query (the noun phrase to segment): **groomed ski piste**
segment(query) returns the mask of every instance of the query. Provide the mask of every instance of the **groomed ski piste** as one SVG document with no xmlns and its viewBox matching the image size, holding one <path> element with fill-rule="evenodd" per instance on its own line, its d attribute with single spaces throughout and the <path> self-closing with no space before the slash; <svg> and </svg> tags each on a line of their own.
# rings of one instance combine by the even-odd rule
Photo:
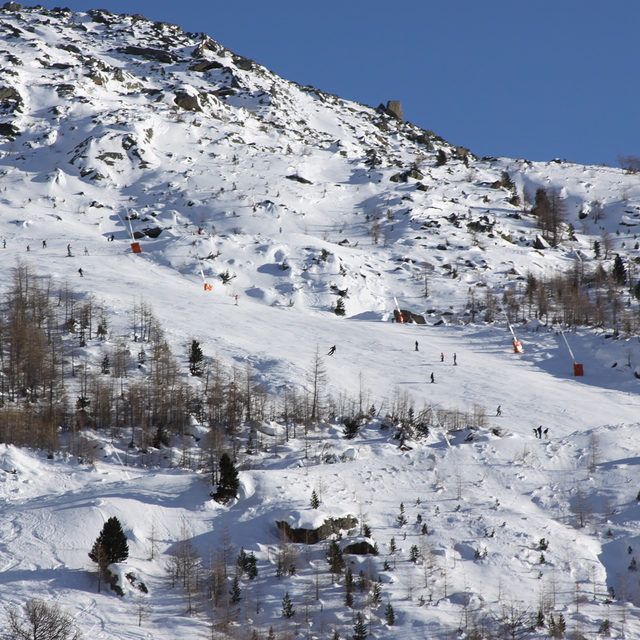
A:
<svg viewBox="0 0 640 640">
<path fill-rule="evenodd" d="M 226 506 L 213 501 L 209 474 L 180 464 L 188 448 L 194 461 L 209 426 L 192 421 L 190 437 L 145 456 L 128 446 L 132 433 L 87 432 L 96 453 L 91 462 L 69 456 L 62 433 L 60 450 L 52 453 L 0 445 L 0 606 L 5 609 L 38 597 L 67 611 L 87 639 L 259 636 L 353 637 L 355 613 L 363 613 L 371 638 L 467 637 L 492 618 L 484 633 L 521 633 L 542 609 L 548 625 L 528 631 L 533 639 L 549 636 L 548 615 L 565 617 L 567 636 L 594 638 L 608 627 L 611 638 L 640 637 L 638 457 L 640 343 L 637 337 L 607 326 L 574 329 L 548 318 L 511 322 L 525 353 L 516 354 L 500 297 L 505 290 L 522 288 L 528 272 L 542 278 L 568 270 L 577 262 L 611 271 L 614 255 L 623 255 L 631 278 L 637 256 L 635 231 L 640 214 L 640 179 L 617 168 L 474 157 L 429 133 L 368 107 L 290 83 L 199 35 L 136 17 L 25 9 L 2 12 L 0 88 L 4 122 L 16 128 L 0 139 L 0 266 L 2 295 L 11 287 L 12 270 L 19 264 L 104 306 L 110 326 L 107 340 L 89 339 L 74 355 L 94 375 L 107 349 L 123 341 L 135 349 L 130 320 L 136 303 L 150 305 L 194 389 L 205 383 L 188 375 L 187 346 L 196 338 L 208 358 L 247 367 L 276 400 L 290 387 L 305 388 L 317 353 L 327 372 L 327 394 L 362 398 L 376 410 L 354 439 L 345 439 L 340 421 L 326 421 L 287 439 L 284 423 L 274 419 L 258 426 L 260 445 L 247 455 L 245 438 L 238 452 L 240 495 Z M 206 565 L 225 548 L 230 572 L 224 593 L 231 589 L 235 560 L 241 548 L 257 556 L 258 578 L 240 580 L 242 601 L 226 610 L 231 623 L 211 631 L 211 605 L 202 597 L 188 614 L 184 589 L 171 586 L 165 566 L 185 531 Z M 345 607 L 344 576 L 331 580 L 324 543 L 294 546 L 296 573 L 278 577 L 277 557 L 283 544 L 275 521 L 308 527 L 349 514 L 359 519 L 354 531 L 343 531 L 343 543 L 360 540 L 365 521 L 380 555 L 344 555 L 357 582 L 360 571 L 381 583 L 379 603 L 356 587 L 354 608 Z M 122 577 L 123 597 L 95 582 L 95 567 L 87 555 L 104 522 L 114 515 L 123 523 L 131 554 L 117 573 L 132 573 L 149 588 L 146 595 Z M 573 231 L 558 247 L 533 248 L 540 229 L 511 199 L 541 187 L 560 190 Z M 425 405 L 477 414 L 482 425 L 450 431 L 433 422 L 427 436 L 407 442 L 385 417 L 392 404 L 410 398 L 417 412 Z M 467 306 L 471 290 L 493 290 L 499 302 L 491 323 L 472 317 Z M 426 318 L 425 325 L 392 323 L 395 302 Z M 608 257 L 596 259 L 592 244 L 607 233 Z M 290 619 L 281 614 L 286 592 L 297 613 Z M 78 379 L 66 380 L 68 397 L 77 397 Z M 396 613 L 393 626 L 384 617 L 389 602 Z M 333 313 L 338 298 L 345 304 L 345 317 Z M 449 160 L 437 167 L 437 150 L 444 150 Z M 496 186 L 507 172 L 514 187 Z M 317 510 L 309 505 L 314 490 L 321 501 Z M 583 364 L 584 376 L 574 377 L 574 363 Z"/>
</svg>

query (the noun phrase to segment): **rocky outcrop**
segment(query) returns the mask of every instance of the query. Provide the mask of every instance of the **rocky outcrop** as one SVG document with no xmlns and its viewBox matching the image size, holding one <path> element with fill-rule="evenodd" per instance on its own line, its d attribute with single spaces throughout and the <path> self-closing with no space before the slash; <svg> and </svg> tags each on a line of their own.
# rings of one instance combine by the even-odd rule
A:
<svg viewBox="0 0 640 640">
<path fill-rule="evenodd" d="M 8 86 L 0 86 L 0 109 L 6 112 L 21 111 L 23 104 L 23 100 L 21 95 L 14 87 Z"/>
<path fill-rule="evenodd" d="M 224 50 L 222 46 L 212 39 L 207 36 L 200 44 L 196 46 L 191 55 L 196 58 L 202 58 L 207 57 L 205 53 L 210 52 L 220 55 Z"/>
<path fill-rule="evenodd" d="M 219 69 L 225 66 L 216 61 L 202 60 L 188 68 L 192 71 L 203 72 L 208 71 L 212 69 Z"/>
<path fill-rule="evenodd" d="M 133 46 L 127 46 L 120 49 L 120 52 L 131 55 L 139 56 L 147 59 L 160 61 L 166 63 L 173 63 L 178 59 L 177 56 L 171 53 L 160 49 L 148 48 Z"/>
<path fill-rule="evenodd" d="M 0 136 L 8 138 L 11 140 L 15 139 L 16 137 L 20 135 L 20 130 L 15 125 L 8 123 L 0 123 Z"/>
<path fill-rule="evenodd" d="M 355 542 L 345 546 L 342 550 L 344 553 L 356 555 L 378 555 L 378 552 L 376 548 L 366 540 Z"/>
<path fill-rule="evenodd" d="M 385 109 L 387 114 L 391 116 L 400 120 L 403 120 L 403 113 L 401 103 L 400 101 L 388 101 Z"/>
<path fill-rule="evenodd" d="M 288 179 L 296 181 L 302 184 L 311 184 L 313 183 L 309 180 L 297 174 L 292 174 L 285 177 Z"/>
<path fill-rule="evenodd" d="M 390 177 L 390 181 L 395 182 L 407 182 L 410 177 L 416 180 L 422 180 L 425 176 L 418 170 L 412 167 L 412 169 L 399 173 L 395 174 Z"/>
<path fill-rule="evenodd" d="M 277 521 L 276 524 L 279 530 L 283 532 L 291 542 L 297 543 L 314 544 L 320 541 L 327 539 L 330 535 L 338 533 L 343 530 L 348 530 L 353 528 L 358 525 L 358 520 L 353 516 L 348 515 L 341 518 L 329 518 L 325 520 L 321 526 L 315 529 L 300 528 L 294 529 L 285 521 Z"/>
<path fill-rule="evenodd" d="M 174 101 L 176 105 L 185 110 L 196 111 L 203 111 L 199 101 L 198 96 L 190 94 L 184 91 L 176 91 Z"/>
</svg>

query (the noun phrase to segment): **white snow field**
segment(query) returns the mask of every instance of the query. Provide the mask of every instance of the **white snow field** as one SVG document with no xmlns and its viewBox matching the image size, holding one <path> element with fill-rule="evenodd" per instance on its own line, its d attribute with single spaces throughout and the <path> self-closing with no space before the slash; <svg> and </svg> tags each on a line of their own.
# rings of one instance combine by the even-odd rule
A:
<svg viewBox="0 0 640 640">
<path fill-rule="evenodd" d="M 640 638 L 640 588 L 635 560 L 640 553 L 638 423 L 640 419 L 638 301 L 632 294 L 640 258 L 635 231 L 640 221 L 640 177 L 622 169 L 494 158 L 481 159 L 385 112 L 288 82 L 206 37 L 137 16 L 9 6 L 0 11 L 0 241 L 0 294 L 6 294 L 19 261 L 55 288 L 66 287 L 106 308 L 110 335 L 75 346 L 74 357 L 89 374 L 98 376 L 104 351 L 122 342 L 135 351 L 130 319 L 136 304 L 151 307 L 182 366 L 181 375 L 198 392 L 205 382 L 188 375 L 187 346 L 197 338 L 207 357 L 249 368 L 273 400 L 272 418 L 253 426 L 260 442 L 247 454 L 249 425 L 241 426 L 236 455 L 242 485 L 237 499 L 223 506 L 212 499 L 210 477 L 196 462 L 209 426 L 193 418 L 189 436 L 146 454 L 128 446 L 132 434 L 89 430 L 95 461 L 72 458 L 64 432 L 56 452 L 28 450 L 0 443 L 0 630 L 6 623 L 5 609 L 38 597 L 64 608 L 88 640 L 164 639 L 209 637 L 304 638 L 354 637 L 354 614 L 363 613 L 370 638 L 547 638 L 550 617 L 563 615 L 569 637 Z M 623 258 L 629 282 L 616 290 L 623 300 L 618 322 L 569 327 L 560 313 L 525 320 L 523 307 L 510 318 L 525 353 L 514 353 L 503 293 L 524 292 L 529 274 L 543 280 L 574 268 L 611 273 L 616 254 Z M 296 574 L 277 576 L 283 543 L 275 521 L 308 528 L 349 514 L 359 520 L 353 531 L 343 530 L 341 545 L 362 540 L 366 522 L 380 555 L 344 554 L 358 584 L 360 572 L 381 584 L 379 603 L 355 584 L 353 609 L 345 605 L 345 576 L 331 580 L 324 543 L 294 545 Z M 190 613 L 183 588 L 171 585 L 165 566 L 185 532 L 207 568 L 224 552 L 229 565 L 223 600 L 232 588 L 236 556 L 242 548 L 257 557 L 258 578 L 240 578 L 241 602 L 216 608 L 199 595 Z M 339 418 L 287 435 L 279 404 L 287 388 L 305 388 L 317 353 L 326 367 L 328 395 L 356 399 L 375 412 L 354 439 L 345 439 Z M 122 577 L 123 597 L 97 583 L 89 552 L 106 519 L 119 518 L 129 541 L 130 559 L 113 569 L 121 576 L 131 572 L 149 589 L 146 595 Z M 563 242 L 549 248 L 523 201 L 539 188 L 555 189 L 567 208 Z M 428 436 L 409 438 L 385 416 L 401 403 L 465 413 L 457 430 L 441 425 L 442 414 L 430 413 Z M 425 325 L 391 322 L 397 306 L 425 317 Z M 489 291 L 496 296 L 492 320 L 468 304 L 472 296 L 485 302 Z M 72 402 L 79 394 L 80 377 L 68 377 L 64 386 Z M 282 616 L 282 600 L 288 592 L 297 613 L 288 619 Z M 389 602 L 396 613 L 393 626 L 384 617 Z M 345 304 L 345 317 L 333 313 L 339 299 Z M 545 613 L 544 625 L 532 628 L 539 610 Z M 314 489 L 321 501 L 317 510 L 309 505 Z M 574 378 L 574 358 L 585 374 Z M 145 375 L 133 367 L 131 381 Z"/>
</svg>

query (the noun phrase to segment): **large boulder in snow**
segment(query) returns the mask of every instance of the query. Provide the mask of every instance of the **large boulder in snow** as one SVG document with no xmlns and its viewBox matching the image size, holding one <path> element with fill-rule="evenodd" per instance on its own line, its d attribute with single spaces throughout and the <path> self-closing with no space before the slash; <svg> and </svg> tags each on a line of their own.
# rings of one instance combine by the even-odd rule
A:
<svg viewBox="0 0 640 640">
<path fill-rule="evenodd" d="M 321 525 L 315 528 L 309 528 L 305 527 L 293 528 L 287 521 L 276 521 L 277 528 L 284 533 L 291 542 L 298 543 L 314 544 L 318 542 L 326 539 L 333 534 L 339 533 L 342 530 L 348 530 L 353 528 L 358 525 L 358 520 L 354 516 L 348 515 L 338 518 L 332 517 L 324 520 Z"/>
<path fill-rule="evenodd" d="M 185 110 L 196 111 L 202 111 L 202 109 L 197 95 L 193 95 L 184 91 L 177 90 L 175 93 L 174 101 L 177 106 Z"/>
<path fill-rule="evenodd" d="M 402 107 L 400 101 L 388 101 L 386 107 L 386 113 L 391 116 L 401 120 L 403 119 L 403 112 Z"/>
<path fill-rule="evenodd" d="M 376 549 L 371 543 L 366 540 L 361 540 L 347 545 L 343 548 L 343 552 L 348 554 L 359 555 L 378 555 L 378 551 Z"/>
<path fill-rule="evenodd" d="M 540 235 L 536 235 L 535 241 L 533 243 L 533 247 L 536 249 L 540 250 L 544 249 L 548 249 L 550 248 L 550 244 L 541 236 Z"/>
</svg>

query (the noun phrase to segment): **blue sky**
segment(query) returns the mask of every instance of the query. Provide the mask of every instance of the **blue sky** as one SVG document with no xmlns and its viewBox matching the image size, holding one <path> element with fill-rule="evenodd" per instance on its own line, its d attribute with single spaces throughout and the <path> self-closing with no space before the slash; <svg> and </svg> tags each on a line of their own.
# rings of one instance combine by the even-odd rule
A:
<svg viewBox="0 0 640 640">
<path fill-rule="evenodd" d="M 502 0 L 399 1 L 325 0 L 318 2 L 299 0 L 243 0 L 238 2 L 141 0 L 72 0 L 63 5 L 75 10 L 103 8 L 115 13 L 140 13 L 149 19 L 177 23 L 186 31 L 203 31 L 234 52 L 253 59 L 287 79 L 375 107 L 386 100 L 401 100 L 406 119 L 480 155 L 546 160 L 557 157 L 582 163 L 617 165 L 617 154 L 640 155 L 640 2 L 636 0 L 540 0 L 534 4 Z M 51 8 L 59 3 L 45 2 Z"/>
</svg>

